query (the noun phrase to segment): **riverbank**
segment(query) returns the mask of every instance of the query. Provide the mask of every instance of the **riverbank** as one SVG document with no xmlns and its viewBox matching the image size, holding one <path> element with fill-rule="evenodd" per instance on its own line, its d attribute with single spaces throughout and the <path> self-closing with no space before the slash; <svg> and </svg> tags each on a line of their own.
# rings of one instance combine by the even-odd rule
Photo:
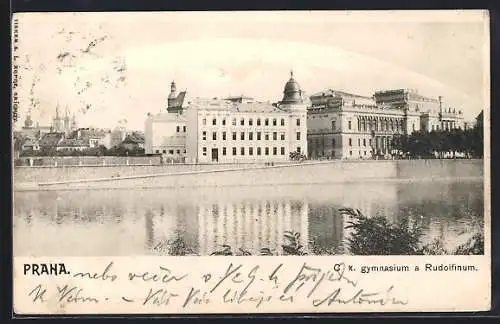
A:
<svg viewBox="0 0 500 324">
<path fill-rule="evenodd" d="M 483 179 L 483 160 L 392 160 L 388 161 L 332 161 L 314 162 L 269 166 L 255 164 L 243 165 L 226 165 L 222 164 L 200 165 L 139 166 L 97 167 L 47 168 L 14 168 L 14 190 L 61 190 L 84 189 L 122 189 L 145 188 L 170 188 L 210 186 L 290 185 L 297 184 L 320 184 L 359 181 L 428 181 L 462 179 Z"/>
</svg>

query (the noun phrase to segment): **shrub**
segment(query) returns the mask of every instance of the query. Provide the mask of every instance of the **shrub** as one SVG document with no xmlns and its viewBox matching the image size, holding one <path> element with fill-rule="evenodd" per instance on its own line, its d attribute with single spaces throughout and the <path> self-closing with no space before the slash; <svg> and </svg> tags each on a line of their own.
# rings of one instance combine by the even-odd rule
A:
<svg viewBox="0 0 500 324">
<path fill-rule="evenodd" d="M 349 208 L 343 208 L 339 210 L 344 216 L 349 217 L 347 229 L 353 229 L 353 233 L 347 240 L 347 246 L 351 254 L 358 255 L 412 255 L 419 254 L 419 244 L 422 233 L 420 229 L 416 225 L 412 226 L 402 226 L 391 224 L 385 217 L 376 217 L 368 218 L 359 211 Z"/>
</svg>

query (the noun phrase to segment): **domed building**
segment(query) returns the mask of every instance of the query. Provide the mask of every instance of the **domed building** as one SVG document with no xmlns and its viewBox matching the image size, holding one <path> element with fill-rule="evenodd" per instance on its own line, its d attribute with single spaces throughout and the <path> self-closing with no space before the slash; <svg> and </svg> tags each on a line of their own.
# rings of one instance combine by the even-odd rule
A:
<svg viewBox="0 0 500 324">
<path fill-rule="evenodd" d="M 300 86 L 291 73 L 291 77 L 285 84 L 282 100 L 276 103 L 258 101 L 246 96 L 245 100 L 219 99 L 198 99 L 192 102 L 186 111 L 187 125 L 187 133 L 186 148 L 188 161 L 194 163 L 251 163 L 282 162 L 290 160 L 290 154 L 297 153 L 307 155 L 307 108 L 307 101 Z"/>
</svg>

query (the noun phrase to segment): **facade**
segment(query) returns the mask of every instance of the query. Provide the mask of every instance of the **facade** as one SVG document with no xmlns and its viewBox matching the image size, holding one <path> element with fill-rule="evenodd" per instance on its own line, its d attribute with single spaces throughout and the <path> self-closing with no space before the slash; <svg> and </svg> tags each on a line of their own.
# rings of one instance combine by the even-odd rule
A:
<svg viewBox="0 0 500 324">
<path fill-rule="evenodd" d="M 145 126 L 145 154 L 161 154 L 171 158 L 184 158 L 186 153 L 186 138 L 187 130 L 185 114 L 162 112 L 155 115 L 149 114 L 146 119 Z"/>
<path fill-rule="evenodd" d="M 186 112 L 187 127 L 188 128 L 186 146 L 188 162 L 197 163 L 243 163 L 288 161 L 291 152 L 298 152 L 302 154 L 307 154 L 307 131 L 306 126 L 307 105 L 299 85 L 294 79 L 293 74 L 285 86 L 283 99 L 279 103 L 259 102 L 247 97 L 220 99 L 200 99 L 191 103 Z"/>
<path fill-rule="evenodd" d="M 462 112 L 451 108 L 445 109 L 441 96 L 438 100 L 420 95 L 417 91 L 404 89 L 383 91 L 376 92 L 373 97 L 361 96 L 340 91 L 328 90 L 314 94 L 310 98 L 312 103 L 308 108 L 307 125 L 309 153 L 309 158 L 354 159 L 370 159 L 377 156 L 387 156 L 393 153 L 392 146 L 392 138 L 396 135 L 403 135 L 418 131 L 446 130 L 463 127 L 463 121 Z"/>
</svg>

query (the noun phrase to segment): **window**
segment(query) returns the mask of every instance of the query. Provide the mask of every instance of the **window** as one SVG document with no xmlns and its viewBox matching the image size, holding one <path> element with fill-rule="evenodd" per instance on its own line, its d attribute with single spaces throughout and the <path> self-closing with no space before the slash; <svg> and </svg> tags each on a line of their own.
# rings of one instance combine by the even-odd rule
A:
<svg viewBox="0 0 500 324">
<path fill-rule="evenodd" d="M 273 155 L 277 155 L 277 147 L 273 147 Z"/>
<path fill-rule="evenodd" d="M 244 126 L 244 119 L 243 117 L 240 121 L 240 125 L 243 126 Z"/>
<path fill-rule="evenodd" d="M 358 137 L 358 146 L 361 146 L 361 142 L 359 141 L 361 141 Z"/>
<path fill-rule="evenodd" d="M 202 134 L 202 140 L 206 140 L 206 131 L 203 131 Z"/>
<path fill-rule="evenodd" d="M 435 129 L 435 126 L 433 124 L 431 127 L 432 131 L 436 130 Z"/>
<path fill-rule="evenodd" d="M 203 147 L 202 152 L 203 152 L 203 156 L 206 156 L 207 154 L 207 148 L 205 147 Z"/>
<path fill-rule="evenodd" d="M 169 154 L 172 155 L 173 155 L 174 151 L 175 150 L 169 150 Z"/>
<path fill-rule="evenodd" d="M 352 122 L 350 121 L 348 121 L 348 129 L 350 130 L 352 127 Z"/>
<path fill-rule="evenodd" d="M 216 118 L 213 118 L 212 123 L 212 125 L 216 125 L 217 123 L 216 122 Z"/>
<path fill-rule="evenodd" d="M 186 126 L 183 126 L 183 132 L 186 132 Z"/>
<path fill-rule="evenodd" d="M 232 121 L 232 125 L 235 126 L 236 124 L 236 118 L 233 118 Z"/>
<path fill-rule="evenodd" d="M 369 145 L 371 148 L 372 144 L 372 139 L 369 139 Z"/>
<path fill-rule="evenodd" d="M 285 126 L 285 120 L 283 119 L 281 119 L 281 126 Z"/>
<path fill-rule="evenodd" d="M 259 119 L 261 118 L 257 119 L 257 126 L 260 126 L 261 124 L 261 120 Z"/>
<path fill-rule="evenodd" d="M 281 133 L 280 135 L 280 139 L 283 140 L 285 140 L 285 133 Z"/>
<path fill-rule="evenodd" d="M 226 132 L 224 132 L 226 131 L 222 132 L 222 139 L 225 140 L 226 140 Z"/>
<path fill-rule="evenodd" d="M 202 123 L 202 125 L 206 125 L 206 118 L 203 118 Z"/>
<path fill-rule="evenodd" d="M 273 126 L 277 126 L 277 120 L 275 119 L 273 119 Z"/>
<path fill-rule="evenodd" d="M 156 153 L 159 154 L 161 152 L 158 150 L 156 150 Z"/>
<path fill-rule="evenodd" d="M 352 157 L 352 151 L 349 151 L 349 153 Z"/>
<path fill-rule="evenodd" d="M 233 147 L 232 150 L 232 154 L 234 157 L 237 153 L 237 151 L 236 147 Z"/>
<path fill-rule="evenodd" d="M 237 134 L 236 136 L 236 132 L 232 132 L 232 139 L 235 140 L 236 140 Z"/>
<path fill-rule="evenodd" d="M 300 140 L 300 136 L 301 138 L 300 134 L 302 133 L 298 132 L 296 134 L 296 139 L 299 140 Z"/>
<path fill-rule="evenodd" d="M 281 155 L 285 155 L 285 148 L 283 147 L 281 147 Z"/>
<path fill-rule="evenodd" d="M 180 154 L 180 150 L 177 150 L 176 153 L 179 154 Z"/>
<path fill-rule="evenodd" d="M 277 132 L 273 132 L 273 140 L 277 140 Z"/>
<path fill-rule="evenodd" d="M 257 140 L 261 140 L 261 132 L 257 132 Z"/>
<path fill-rule="evenodd" d="M 212 133 L 212 137 L 214 141 L 217 140 L 217 134 L 218 133 L 214 132 Z"/>
<path fill-rule="evenodd" d="M 166 150 L 161 151 L 165 154 L 166 152 Z"/>
<path fill-rule="evenodd" d="M 269 140 L 269 133 L 266 133 L 265 136 L 265 140 Z"/>
<path fill-rule="evenodd" d="M 335 147 L 336 146 L 336 142 L 335 139 L 332 139 L 332 147 Z"/>
<path fill-rule="evenodd" d="M 248 122 L 249 126 L 252 126 L 253 124 L 253 119 L 250 118 Z"/>
<path fill-rule="evenodd" d="M 299 126 L 300 126 L 300 119 L 299 117 L 296 121 L 296 125 Z"/>
<path fill-rule="evenodd" d="M 176 126 L 176 131 L 177 133 L 180 132 L 180 126 Z"/>
<path fill-rule="evenodd" d="M 249 140 L 253 140 L 253 132 L 249 132 Z"/>
<path fill-rule="evenodd" d="M 269 155 L 269 148 L 267 147 L 265 147 L 265 155 Z"/>
<path fill-rule="evenodd" d="M 241 147 L 241 155 L 245 155 L 245 148 L 243 147 Z"/>
<path fill-rule="evenodd" d="M 348 141 L 349 142 L 349 146 L 352 146 L 352 140 L 350 137 Z"/>
<path fill-rule="evenodd" d="M 245 140 L 245 133 L 243 132 L 240 133 L 240 138 L 241 140 Z"/>
<path fill-rule="evenodd" d="M 222 121 L 222 125 L 225 126 L 226 124 L 226 119 L 223 119 Z"/>
<path fill-rule="evenodd" d="M 259 146 L 257 149 L 257 155 L 261 155 L 261 149 Z"/>
<path fill-rule="evenodd" d="M 366 139 L 363 139 L 363 146 L 366 146 Z"/>
<path fill-rule="evenodd" d="M 333 131 L 334 130 L 336 129 L 336 122 L 334 119 L 331 123 L 332 127 L 331 125 Z"/>
<path fill-rule="evenodd" d="M 225 157 L 226 153 L 226 147 L 223 147 L 222 150 L 222 155 L 224 155 Z"/>
<path fill-rule="evenodd" d="M 297 153 L 299 153 L 300 155 L 301 151 L 301 147 L 297 147 Z"/>
<path fill-rule="evenodd" d="M 413 122 L 412 126 L 412 130 L 415 131 L 415 125 Z"/>
<path fill-rule="evenodd" d="M 249 147 L 249 155 L 253 155 L 253 147 Z"/>
<path fill-rule="evenodd" d="M 265 121 L 265 126 L 268 126 L 269 124 L 269 119 L 266 118 Z"/>
<path fill-rule="evenodd" d="M 364 151 L 364 155 L 366 156 L 366 151 Z"/>
</svg>

